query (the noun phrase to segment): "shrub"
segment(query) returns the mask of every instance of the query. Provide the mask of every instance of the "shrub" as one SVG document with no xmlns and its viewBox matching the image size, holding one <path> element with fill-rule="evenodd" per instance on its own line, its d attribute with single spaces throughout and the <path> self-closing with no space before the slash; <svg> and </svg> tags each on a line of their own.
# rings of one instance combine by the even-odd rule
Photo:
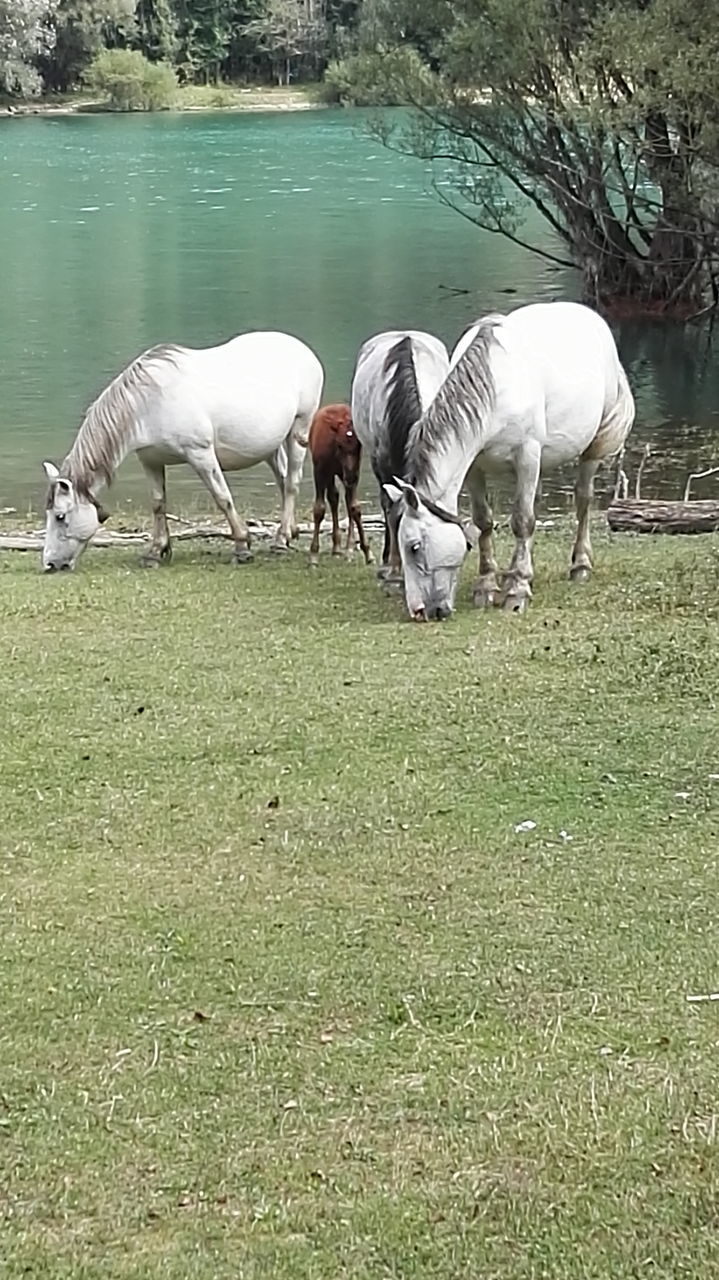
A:
<svg viewBox="0 0 719 1280">
<path fill-rule="evenodd" d="M 360 52 L 329 64 L 319 91 L 320 99 L 326 103 L 359 106 L 400 106 L 408 102 L 407 86 L 427 85 L 432 77 L 416 50 L 411 47 L 400 47 L 379 52 Z"/>
<path fill-rule="evenodd" d="M 165 62 L 151 63 L 141 52 L 133 50 L 115 49 L 101 51 L 93 61 L 86 74 L 86 81 L 90 89 L 103 95 L 111 109 L 121 111 L 149 111 L 167 109 L 174 103 L 177 90 L 177 80 L 174 69 Z"/>
</svg>

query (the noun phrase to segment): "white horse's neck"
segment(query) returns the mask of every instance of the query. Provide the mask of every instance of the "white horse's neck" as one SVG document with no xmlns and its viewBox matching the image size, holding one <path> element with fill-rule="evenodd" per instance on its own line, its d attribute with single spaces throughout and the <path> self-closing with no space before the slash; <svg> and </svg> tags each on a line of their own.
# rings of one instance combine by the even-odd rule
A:
<svg viewBox="0 0 719 1280">
<path fill-rule="evenodd" d="M 455 440 L 443 451 L 433 456 L 431 466 L 417 481 L 417 488 L 430 500 L 453 514 L 457 514 L 460 492 L 466 476 L 483 443 L 482 431 L 477 431 L 472 438 L 465 436 L 461 440 Z"/>
<path fill-rule="evenodd" d="M 485 447 L 495 428 L 493 354 L 496 349 L 494 329 L 500 317 L 489 317 L 472 329 L 455 351 L 450 371 L 429 408 L 416 425 L 410 441 L 409 459 L 418 491 L 453 514 L 457 514 L 459 494 L 467 473 L 480 451 Z"/>
</svg>

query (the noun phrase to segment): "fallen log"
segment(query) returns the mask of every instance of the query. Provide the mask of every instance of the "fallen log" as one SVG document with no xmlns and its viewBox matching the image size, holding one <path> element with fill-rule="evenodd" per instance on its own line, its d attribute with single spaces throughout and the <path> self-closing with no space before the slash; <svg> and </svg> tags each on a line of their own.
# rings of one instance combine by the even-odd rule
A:
<svg viewBox="0 0 719 1280">
<path fill-rule="evenodd" d="M 174 522 L 175 526 L 172 536 L 174 542 L 215 539 L 231 540 L 232 536 L 228 526 L 211 523 L 195 524 L 173 515 L 168 515 L 168 520 Z M 125 532 L 102 529 L 93 537 L 91 545 L 95 547 L 128 547 L 146 544 L 150 541 L 150 530 L 137 530 Z M 27 531 L 22 530 L 0 533 L 0 551 L 41 551 L 44 539 L 44 530 Z M 268 540 L 274 536 L 277 527 L 276 522 L 268 522 L 249 519 L 247 523 L 252 540 Z M 368 533 L 381 533 L 384 527 L 382 514 L 370 514 L 362 519 Z M 309 535 L 314 528 L 310 523 L 299 523 L 299 535 Z M 347 528 L 347 518 L 339 521 L 343 533 Z"/>
<path fill-rule="evenodd" d="M 633 499 L 614 499 L 607 511 L 607 521 L 611 531 L 650 534 L 694 534 L 711 533 L 719 530 L 719 501 L 707 500 L 677 501 L 664 501 Z"/>
</svg>

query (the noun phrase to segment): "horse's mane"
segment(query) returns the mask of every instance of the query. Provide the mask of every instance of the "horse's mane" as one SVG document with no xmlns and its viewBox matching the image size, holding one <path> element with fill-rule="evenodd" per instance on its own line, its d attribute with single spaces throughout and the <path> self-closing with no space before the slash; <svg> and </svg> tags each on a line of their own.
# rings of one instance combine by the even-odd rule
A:
<svg viewBox="0 0 719 1280">
<path fill-rule="evenodd" d="M 72 480 L 77 490 L 87 494 L 98 479 L 109 485 L 116 470 L 127 453 L 134 423 L 143 406 L 148 393 L 158 386 L 157 375 L 158 366 L 175 364 L 183 348 L 172 344 L 161 344 L 146 350 L 133 361 L 104 389 L 87 410 L 72 447 L 61 468 L 61 474 Z"/>
<path fill-rule="evenodd" d="M 496 327 L 505 317 L 494 313 L 476 322 L 477 332 L 460 358 L 450 371 L 427 410 L 414 421 L 408 433 L 405 460 L 413 482 L 420 485 L 432 476 L 434 455 L 459 438 L 477 431 L 492 411 L 495 400 L 495 388 L 490 359 L 496 340 Z"/>
<path fill-rule="evenodd" d="M 391 482 L 394 477 L 405 478 L 407 462 L 407 445 L 411 429 L 422 415 L 422 407 L 412 349 L 412 337 L 405 334 L 389 351 L 384 361 L 383 372 L 387 379 L 388 393 L 382 432 L 378 440 L 373 460 L 374 469 L 381 483 Z"/>
</svg>

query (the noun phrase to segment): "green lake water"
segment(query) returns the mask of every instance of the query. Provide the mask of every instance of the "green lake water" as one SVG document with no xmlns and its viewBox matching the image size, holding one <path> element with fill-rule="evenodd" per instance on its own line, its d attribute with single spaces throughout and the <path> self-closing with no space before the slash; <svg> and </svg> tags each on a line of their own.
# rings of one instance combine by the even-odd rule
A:
<svg viewBox="0 0 719 1280">
<path fill-rule="evenodd" d="M 476 315 L 534 300 L 576 296 L 576 277 L 472 226 L 437 200 L 430 183 L 443 177 L 419 162 L 388 153 L 366 135 L 362 112 L 322 111 L 293 113 L 38 117 L 0 120 L 0 431 L 2 439 L 0 505 L 24 508 L 42 498 L 41 461 L 62 459 L 88 403 L 135 354 L 158 340 L 209 346 L 249 328 L 279 328 L 303 337 L 317 352 L 326 368 L 326 399 L 346 399 L 356 352 L 364 337 L 383 328 L 410 326 L 430 330 L 451 344 Z M 687 470 L 712 461 L 719 422 L 719 351 L 699 328 L 633 322 L 616 330 L 638 403 L 637 445 L 650 439 L 658 451 L 647 480 L 647 491 L 675 495 Z M 271 477 L 264 467 L 231 479 L 240 500 L 263 512 L 275 506 Z M 183 468 L 170 472 L 170 507 L 207 507 L 199 487 Z M 133 459 L 121 471 L 112 505 L 135 501 L 145 492 Z M 533 241 L 551 247 L 548 233 L 538 219 L 524 229 Z M 550 503 L 564 500 L 561 482 L 547 490 Z"/>
</svg>

